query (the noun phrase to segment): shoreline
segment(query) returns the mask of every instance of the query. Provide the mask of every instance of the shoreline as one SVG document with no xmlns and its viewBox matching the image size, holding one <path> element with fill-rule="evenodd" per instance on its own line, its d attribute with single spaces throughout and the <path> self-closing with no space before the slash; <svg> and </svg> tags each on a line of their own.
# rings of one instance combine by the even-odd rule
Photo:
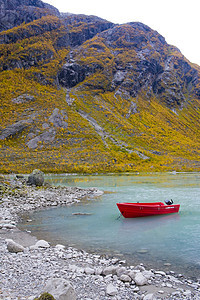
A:
<svg viewBox="0 0 200 300">
<path fill-rule="evenodd" d="M 55 187 L 49 186 L 38 188 L 26 185 L 22 179 L 12 179 L 9 184 L 12 188 L 13 194 L 5 193 L 2 198 L 0 206 L 0 249 L 1 253 L 0 292 L 0 299 L 17 299 L 15 298 L 32 300 L 41 294 L 45 286 L 46 282 L 52 278 L 63 278 L 69 281 L 76 294 L 77 299 L 142 299 L 146 300 L 151 299 L 200 299 L 200 282 L 191 280 L 180 274 L 176 274 L 172 271 L 166 272 L 159 270 L 146 270 L 142 263 L 136 266 L 131 266 L 119 258 L 110 257 L 93 253 L 87 253 L 86 251 L 60 245 L 52 246 L 47 242 L 40 246 L 35 246 L 37 243 L 37 239 L 29 233 L 21 231 L 16 227 L 21 213 L 32 210 L 43 209 L 60 205 L 71 205 L 77 202 L 84 197 L 94 197 L 100 195 L 100 191 L 94 188 L 83 189 L 77 188 Z M 23 246 L 25 251 L 17 253 L 8 252 L 6 239 L 11 239 Z"/>
</svg>

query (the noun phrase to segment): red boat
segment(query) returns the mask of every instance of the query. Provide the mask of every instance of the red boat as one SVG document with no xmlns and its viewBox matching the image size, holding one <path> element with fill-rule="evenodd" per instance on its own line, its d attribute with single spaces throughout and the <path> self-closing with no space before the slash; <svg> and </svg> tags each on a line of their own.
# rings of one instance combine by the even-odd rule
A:
<svg viewBox="0 0 200 300">
<path fill-rule="evenodd" d="M 156 202 L 152 203 L 117 203 L 118 208 L 123 216 L 126 218 L 130 218 L 141 217 L 159 215 L 175 213 L 178 213 L 180 206 L 180 204 L 172 205 L 173 204 L 167 205 L 163 204 L 165 203 L 159 202 Z"/>
</svg>

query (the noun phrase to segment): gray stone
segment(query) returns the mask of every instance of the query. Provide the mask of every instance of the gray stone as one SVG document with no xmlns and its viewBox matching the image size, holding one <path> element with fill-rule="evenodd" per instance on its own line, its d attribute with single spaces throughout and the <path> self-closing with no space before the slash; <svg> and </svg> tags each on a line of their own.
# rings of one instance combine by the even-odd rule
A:
<svg viewBox="0 0 200 300">
<path fill-rule="evenodd" d="M 24 247 L 19 244 L 15 242 L 11 239 L 6 239 L 7 247 L 7 248 L 9 252 L 14 253 L 22 252 L 26 249 Z"/>
<path fill-rule="evenodd" d="M 51 294 L 56 300 L 77 300 L 75 292 L 70 282 L 62 278 L 53 278 L 48 281 L 43 291 L 43 292 L 47 292 Z"/>
</svg>

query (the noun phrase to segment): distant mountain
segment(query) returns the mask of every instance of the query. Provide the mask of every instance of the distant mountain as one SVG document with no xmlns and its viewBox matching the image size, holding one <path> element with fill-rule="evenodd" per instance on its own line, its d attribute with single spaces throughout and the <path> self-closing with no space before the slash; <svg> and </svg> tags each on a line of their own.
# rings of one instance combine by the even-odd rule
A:
<svg viewBox="0 0 200 300">
<path fill-rule="evenodd" d="M 0 0 L 0 48 L 1 104 L 0 109 L 2 117 L 0 132 L 0 158 L 3 163 L 0 172 L 28 172 L 33 168 L 39 168 L 48 172 L 102 172 L 184 170 L 199 170 L 200 140 L 200 67 L 189 62 L 176 47 L 167 44 L 164 37 L 144 24 L 136 22 L 118 25 L 94 16 L 67 14 L 60 14 L 57 9 L 40 1 L 6 1 Z"/>
</svg>

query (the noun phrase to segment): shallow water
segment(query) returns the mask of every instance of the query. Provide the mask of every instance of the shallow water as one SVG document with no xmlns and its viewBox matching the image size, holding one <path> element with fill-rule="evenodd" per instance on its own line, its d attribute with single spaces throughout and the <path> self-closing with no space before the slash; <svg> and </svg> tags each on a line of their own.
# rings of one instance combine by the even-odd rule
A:
<svg viewBox="0 0 200 300">
<path fill-rule="evenodd" d="M 84 249 L 88 251 L 96 251 L 103 253 L 118 255 L 123 255 L 128 261 L 134 265 L 139 262 L 143 262 L 146 266 L 172 270 L 200 278 L 200 173 L 162 173 L 145 175 L 136 174 L 83 176 L 75 175 L 51 175 L 47 176 L 47 180 L 56 185 L 60 185 L 86 187 L 96 187 L 106 192 L 105 194 L 94 199 L 86 199 L 75 205 L 68 207 L 53 208 L 32 213 L 31 215 L 25 217 L 24 222 L 19 226 L 23 229 L 31 230 L 33 234 L 40 238 L 49 240 L 55 244 L 60 243 Z M 117 202 L 146 202 L 163 201 L 166 199 L 173 199 L 174 203 L 180 203 L 180 212 L 176 214 L 143 218 L 125 219 L 120 215 L 116 205 Z M 27 224 L 26 220 L 29 217 L 32 221 Z"/>
</svg>

